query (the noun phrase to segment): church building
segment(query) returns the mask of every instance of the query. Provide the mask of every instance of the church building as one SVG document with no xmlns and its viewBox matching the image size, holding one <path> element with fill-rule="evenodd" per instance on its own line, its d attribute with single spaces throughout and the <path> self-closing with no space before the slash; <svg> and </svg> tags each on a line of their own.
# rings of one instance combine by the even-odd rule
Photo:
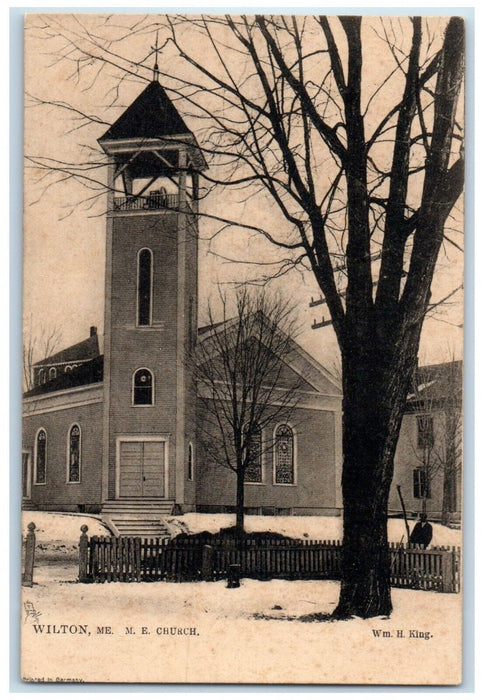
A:
<svg viewBox="0 0 484 700">
<path fill-rule="evenodd" d="M 121 534 L 155 534 L 151 525 L 163 515 L 193 511 L 232 512 L 235 506 L 235 475 L 210 463 L 197 441 L 197 426 L 203 418 L 188 355 L 209 337 L 210 329 L 198 329 L 198 179 L 207 166 L 196 140 L 159 83 L 156 77 L 98 141 L 106 156 L 107 190 L 104 336 L 101 351 L 96 327 L 91 327 L 88 339 L 38 362 L 33 369 L 33 388 L 24 395 L 22 474 L 24 507 L 99 513 Z M 247 512 L 265 514 L 338 514 L 341 509 L 341 392 L 336 379 L 299 346 L 287 372 L 304 379 L 293 422 L 266 427 L 272 448 L 261 456 L 260 465 L 245 486 Z"/>
</svg>

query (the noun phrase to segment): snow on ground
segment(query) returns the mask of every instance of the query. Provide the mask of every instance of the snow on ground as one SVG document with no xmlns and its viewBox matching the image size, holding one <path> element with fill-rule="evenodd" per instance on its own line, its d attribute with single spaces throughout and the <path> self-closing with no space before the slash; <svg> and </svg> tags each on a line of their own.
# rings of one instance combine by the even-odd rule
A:
<svg viewBox="0 0 484 700">
<path fill-rule="evenodd" d="M 412 683 L 454 683 L 459 682 L 460 596 L 396 589 L 392 591 L 394 611 L 390 618 L 330 622 L 304 621 L 314 613 L 330 614 L 338 600 L 339 583 L 328 581 L 260 581 L 243 579 L 240 589 L 228 589 L 225 582 L 75 584 L 76 567 L 65 565 L 36 567 L 34 588 L 25 588 L 22 633 L 24 678 L 64 677 L 93 681 L 144 682 L 361 683 L 409 683 L 409 668 Z M 72 627 L 67 634 L 47 633 L 47 625 L 67 625 Z M 410 630 L 422 631 L 423 637 L 412 637 Z M 85 626 L 86 633 L 79 632 L 80 624 Z M 392 635 L 383 639 L 382 630 Z M 39 617 L 33 620 L 32 609 Z"/>
<path fill-rule="evenodd" d="M 92 515 L 36 511 L 24 511 L 22 514 L 22 529 L 24 536 L 27 532 L 27 526 L 30 522 L 34 522 L 36 527 L 35 531 L 37 542 L 42 542 L 56 540 L 60 540 L 67 544 L 78 544 L 81 533 L 80 529 L 83 524 L 88 525 L 88 536 L 109 536 L 110 532 L 102 523 L 99 519 Z"/>
<path fill-rule="evenodd" d="M 91 515 L 33 511 L 25 511 L 22 515 L 22 532 L 25 537 L 28 523 L 34 522 L 36 526 L 36 556 L 54 560 L 76 559 L 77 556 L 81 525 L 88 525 L 88 536 L 110 536 L 110 532 L 99 519 Z M 297 539 L 312 540 L 339 540 L 342 536 L 342 519 L 338 517 L 308 516 L 245 516 L 245 527 L 248 532 L 272 532 Z M 233 525 L 235 516 L 228 514 L 201 514 L 191 513 L 183 516 L 164 518 L 173 537 L 182 532 L 192 534 L 204 531 L 215 532 Z M 461 545 L 461 532 L 434 523 L 432 544 L 436 546 Z M 405 525 L 402 519 L 393 518 L 388 521 L 389 539 L 392 543 L 406 539 Z"/>
<path fill-rule="evenodd" d="M 89 534 L 108 534 L 99 521 L 91 516 L 53 513 L 24 512 L 23 534 L 29 521 L 37 524 L 38 545 L 34 575 L 34 586 L 22 590 L 22 674 L 25 679 L 72 679 L 107 682 L 384 683 L 451 684 L 460 682 L 461 595 L 392 589 L 394 610 L 390 618 L 330 622 L 323 619 L 336 607 L 340 582 L 328 581 L 243 580 L 239 589 L 228 589 L 225 582 L 79 584 L 76 551 L 81 524 L 89 524 Z M 341 535 L 341 519 L 329 517 L 246 517 L 247 530 L 271 531 L 307 539 L 338 539 Z M 196 532 L 206 530 L 214 531 L 233 524 L 233 515 L 190 515 L 169 519 L 174 529 Z M 439 543 L 454 544 L 459 532 L 435 526 Z M 392 539 L 405 531 L 403 521 L 395 519 L 389 523 Z M 57 547 L 67 547 L 71 556 L 60 555 Z"/>
<path fill-rule="evenodd" d="M 249 515 L 244 518 L 246 532 L 272 532 L 299 539 L 330 540 L 337 540 L 342 538 L 342 517 L 308 516 L 255 516 Z M 180 517 L 166 518 L 174 534 L 185 532 L 191 534 L 206 531 L 214 533 L 223 528 L 232 527 L 235 523 L 235 516 L 228 514 L 206 514 L 190 513 Z M 436 546 L 452 546 L 461 544 L 461 531 L 449 528 L 432 522 L 433 532 L 432 544 Z M 389 541 L 397 543 L 406 538 L 405 524 L 403 519 L 395 518 L 390 518 L 388 522 Z M 410 530 L 415 522 L 409 522 Z"/>
<path fill-rule="evenodd" d="M 22 533 L 24 537 L 28 533 L 28 523 L 34 522 L 36 539 L 36 555 L 56 558 L 77 557 L 78 548 L 81 532 L 80 527 L 84 524 L 88 526 L 88 536 L 110 536 L 110 532 L 97 518 L 90 515 L 61 513 L 38 511 L 23 511 L 22 516 Z"/>
</svg>

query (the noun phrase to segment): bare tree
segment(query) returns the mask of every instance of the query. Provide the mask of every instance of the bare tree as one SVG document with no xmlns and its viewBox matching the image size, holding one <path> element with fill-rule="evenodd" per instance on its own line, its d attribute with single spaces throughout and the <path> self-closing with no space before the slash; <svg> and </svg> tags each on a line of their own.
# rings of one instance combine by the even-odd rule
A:
<svg viewBox="0 0 484 700">
<path fill-rule="evenodd" d="M 288 367 L 297 350 L 294 339 L 297 329 L 292 307 L 285 301 L 262 290 L 255 291 L 243 286 L 236 293 L 234 315 L 230 314 L 228 297 L 222 293 L 222 317 L 216 322 L 209 307 L 209 323 L 201 337 L 197 349 L 196 381 L 202 409 L 200 421 L 197 425 L 198 436 L 204 452 L 213 463 L 233 471 L 236 476 L 236 532 L 240 535 L 244 530 L 244 488 L 246 481 L 253 481 L 257 470 L 261 468 L 262 452 L 272 449 L 273 445 L 266 440 L 263 445 L 261 437 L 264 428 L 290 419 L 298 403 L 300 382 L 292 373 L 289 383 L 287 377 Z"/>
<path fill-rule="evenodd" d="M 458 17 L 440 19 L 398 18 L 256 16 L 146 17 L 132 22 L 129 37 L 161 31 L 165 70 L 160 73 L 162 82 L 192 122 L 211 169 L 203 177 L 202 195 L 218 188 L 233 190 L 240 205 L 232 217 L 226 212 L 210 212 L 208 200 L 201 212 L 215 228 L 211 236 L 213 244 L 234 227 L 263 238 L 274 255 L 261 278 L 277 277 L 295 266 L 310 269 L 319 287 L 341 350 L 343 387 L 343 486 L 344 524 L 342 582 L 336 617 L 389 615 L 392 609 L 387 541 L 387 507 L 395 450 L 426 313 L 441 301 L 431 299 L 432 281 L 442 246 L 458 248 L 459 213 L 456 207 L 463 188 L 464 166 L 460 92 L 464 69 L 464 22 Z M 122 53 L 129 32 L 113 33 L 111 17 L 100 18 L 96 25 L 44 16 L 35 29 L 52 39 L 55 66 L 72 66 L 72 80 L 83 83 L 84 94 L 99 80 L 111 80 L 105 95 L 112 105 L 125 78 L 150 80 L 148 68 L 153 52 L 128 60 Z M 68 178 L 84 183 L 97 197 L 101 188 L 97 172 L 101 163 L 96 154 L 82 168 L 64 161 L 29 156 L 32 168 L 50 183 Z M 78 129 L 100 120 L 85 109 L 63 103 L 56 108 L 72 113 Z M 258 223 L 268 201 L 272 203 L 271 216 Z M 444 295 L 447 301 L 460 286 Z M 371 61 L 377 44 L 378 61 Z M 42 104 L 56 106 L 51 99 Z"/>
<path fill-rule="evenodd" d="M 42 328 L 36 333 L 32 328 L 32 320 L 29 325 L 24 327 L 23 337 L 22 360 L 23 390 L 28 391 L 34 387 L 34 365 L 38 362 L 51 356 L 58 348 L 62 338 L 62 334 L 59 328 L 55 326 L 48 328 Z"/>
</svg>

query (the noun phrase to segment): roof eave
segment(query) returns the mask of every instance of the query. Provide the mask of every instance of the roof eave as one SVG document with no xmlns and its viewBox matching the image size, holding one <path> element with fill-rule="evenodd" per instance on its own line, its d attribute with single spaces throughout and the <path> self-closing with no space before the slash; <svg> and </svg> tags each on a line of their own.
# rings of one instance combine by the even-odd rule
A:
<svg viewBox="0 0 484 700">
<path fill-rule="evenodd" d="M 202 171 L 207 169 L 208 165 L 197 141 L 192 133 L 187 132 L 182 134 L 168 135 L 156 138 L 138 137 L 134 138 L 112 139 L 108 139 L 101 137 L 98 141 L 99 145 L 107 155 L 114 155 L 136 151 L 168 150 L 172 149 L 174 144 L 178 146 L 188 146 L 190 155 L 197 170 Z"/>
</svg>

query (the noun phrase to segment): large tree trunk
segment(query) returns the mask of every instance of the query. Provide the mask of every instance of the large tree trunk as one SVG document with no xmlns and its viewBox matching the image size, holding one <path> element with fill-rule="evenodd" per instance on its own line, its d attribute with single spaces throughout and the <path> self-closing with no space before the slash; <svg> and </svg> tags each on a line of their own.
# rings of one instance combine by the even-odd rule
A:
<svg viewBox="0 0 484 700">
<path fill-rule="evenodd" d="M 387 506 L 393 474 L 393 461 L 410 380 L 416 360 L 416 347 L 408 348 L 392 363 L 388 357 L 376 362 L 374 346 L 367 351 L 359 354 L 358 361 L 343 358 L 344 403 L 343 408 L 343 450 L 344 456 L 342 481 L 344 534 L 343 538 L 341 587 L 339 603 L 333 614 L 337 618 L 346 618 L 353 615 L 365 618 L 390 614 L 392 610 L 390 583 L 390 563 L 387 534 Z"/>
</svg>

